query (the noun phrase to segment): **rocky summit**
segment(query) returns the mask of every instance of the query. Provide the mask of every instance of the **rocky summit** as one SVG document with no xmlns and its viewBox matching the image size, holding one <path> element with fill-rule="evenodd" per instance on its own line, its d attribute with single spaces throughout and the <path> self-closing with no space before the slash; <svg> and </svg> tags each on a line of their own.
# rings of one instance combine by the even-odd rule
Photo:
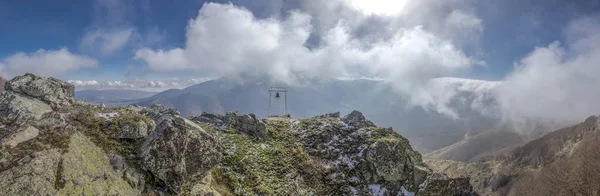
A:
<svg viewBox="0 0 600 196">
<path fill-rule="evenodd" d="M 94 105 L 73 99 L 74 86 L 56 79 L 27 74 L 8 81 L 1 95 L 0 106 L 0 188 L 5 195 L 406 195 L 476 195 L 467 178 L 450 178 L 442 174 L 434 173 L 423 162 L 420 154 L 411 148 L 408 140 L 389 128 L 378 127 L 356 110 L 345 116 L 335 113 L 305 119 L 281 118 L 260 119 L 251 114 L 244 115 L 236 113 L 212 114 L 205 113 L 185 118 L 176 110 L 159 106 L 146 107 L 130 106 L 107 108 L 102 105 Z"/>
</svg>

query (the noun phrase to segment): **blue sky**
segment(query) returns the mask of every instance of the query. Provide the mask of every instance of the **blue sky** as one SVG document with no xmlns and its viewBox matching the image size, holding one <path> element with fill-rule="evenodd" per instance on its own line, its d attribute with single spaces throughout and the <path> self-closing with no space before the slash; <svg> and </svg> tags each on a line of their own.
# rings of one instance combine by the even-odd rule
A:
<svg viewBox="0 0 600 196">
<path fill-rule="evenodd" d="M 416 83 L 431 77 L 459 77 L 488 80 L 502 80 L 513 71 L 514 64 L 530 54 L 538 47 L 546 47 L 554 41 L 565 43 L 569 42 L 565 32 L 569 25 L 579 18 L 596 16 L 600 7 L 598 1 L 518 0 L 496 1 L 488 0 L 478 1 L 460 0 L 443 3 L 432 1 L 393 1 L 337 0 L 332 3 L 320 3 L 314 0 L 298 1 L 268 0 L 232 1 L 218 1 L 202 11 L 205 1 L 157 1 L 145 0 L 127 1 L 105 0 L 83 1 L 24 1 L 0 1 L 0 64 L 4 64 L 0 72 L 9 77 L 27 71 L 69 80 L 122 81 L 166 80 L 176 78 L 194 78 L 215 77 L 246 74 L 265 74 L 270 77 L 288 78 L 300 74 L 322 77 L 323 73 L 343 73 L 354 77 L 366 72 L 370 76 L 394 78 L 416 75 L 410 71 L 417 69 L 418 77 L 410 82 Z M 248 11 L 254 19 L 248 21 L 258 24 L 257 28 L 268 27 L 259 24 L 274 20 L 273 26 L 287 32 L 295 32 L 294 28 L 302 30 L 304 26 L 294 23 L 304 21 L 292 17 L 290 11 L 300 12 L 312 26 L 306 30 L 309 34 L 299 50 L 307 50 L 314 52 L 301 59 L 281 60 L 288 54 L 268 52 L 250 55 L 247 50 L 227 41 L 252 39 L 256 41 L 243 46 L 253 47 L 271 39 L 236 33 L 217 33 L 231 28 L 225 25 L 215 31 L 219 38 L 205 37 L 213 34 L 206 32 L 197 38 L 199 47 L 186 46 L 186 42 L 194 38 L 186 36 L 190 19 L 197 19 L 199 12 L 207 13 L 206 22 L 195 26 L 208 24 L 212 20 L 227 16 L 210 10 L 226 11 L 229 4 L 232 9 Z M 62 65 L 44 63 L 30 68 L 9 62 L 10 57 L 20 53 L 31 56 L 39 50 L 56 51 L 67 47 L 69 55 L 88 59 L 84 65 L 76 65 L 80 61 L 74 61 L 72 66 L 58 71 L 49 67 Z M 357 45 L 348 52 L 367 48 L 367 52 L 351 55 L 357 57 L 365 54 L 366 58 L 348 58 L 342 55 L 329 62 L 325 59 L 312 58 L 319 55 L 316 49 L 327 48 L 330 41 L 324 38 L 340 28 L 351 38 L 345 41 Z M 453 56 L 424 61 L 401 56 L 407 52 L 402 45 L 406 37 L 429 39 L 427 44 L 435 46 L 422 51 L 438 51 L 448 45 L 455 48 L 445 53 Z M 160 51 L 174 51 L 179 48 L 186 53 L 185 64 L 175 63 L 179 60 L 171 55 L 162 59 L 156 59 Z M 296 45 L 285 46 L 282 40 L 288 38 L 279 34 L 278 51 L 297 51 Z M 220 46 L 225 43 L 233 45 L 229 47 L 216 47 L 219 53 L 212 54 L 210 49 L 193 49 L 211 46 Z M 219 54 L 239 50 L 242 56 L 238 58 L 234 52 L 224 60 Z M 299 60 L 320 65 L 284 65 Z M 399 46 L 375 50 L 369 48 L 394 43 Z M 111 40 L 119 33 L 124 33 L 126 38 L 122 42 Z M 443 54 L 415 53 L 424 57 Z M 209 44 L 203 44 L 220 38 L 225 41 Z M 243 58 L 255 55 L 264 61 Z M 292 29 L 286 30 L 285 22 L 293 23 Z M 387 7 L 392 7 L 390 14 L 380 9 Z M 394 49 L 397 53 L 377 54 Z M 221 24 L 229 21 L 223 19 L 213 24 Z M 371 70 L 371 67 L 381 67 L 381 70 Z M 387 75 L 390 71 L 401 75 Z M 240 36 L 244 39 L 222 36 Z M 346 21 L 342 29 L 340 21 Z M 324 68 L 319 63 L 329 66 Z M 261 65 L 272 63 L 276 65 Z"/>
</svg>

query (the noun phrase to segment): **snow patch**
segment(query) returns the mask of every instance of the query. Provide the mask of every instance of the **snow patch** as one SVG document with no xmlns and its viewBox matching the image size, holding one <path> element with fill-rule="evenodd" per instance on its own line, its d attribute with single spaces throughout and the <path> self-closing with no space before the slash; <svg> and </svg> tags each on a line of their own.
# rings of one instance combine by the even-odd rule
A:
<svg viewBox="0 0 600 196">
<path fill-rule="evenodd" d="M 358 177 L 354 176 L 352 177 L 347 181 L 354 183 L 356 183 L 360 182 L 360 179 Z"/>
<path fill-rule="evenodd" d="M 367 187 L 371 190 L 372 195 L 377 196 L 384 196 L 387 191 L 388 191 L 385 187 L 381 187 L 381 185 L 377 184 L 372 184 Z"/>
<path fill-rule="evenodd" d="M 357 192 L 356 188 L 352 187 L 350 187 L 350 189 L 354 196 L 358 195 Z"/>
<path fill-rule="evenodd" d="M 110 113 L 98 113 L 97 112 L 96 117 L 104 118 L 108 120 L 110 120 L 115 117 L 119 116 L 118 112 L 114 112 Z"/>
<path fill-rule="evenodd" d="M 407 191 L 403 185 L 401 188 L 401 192 L 403 196 L 415 196 L 415 193 L 413 192 L 409 192 L 408 189 Z M 400 196 L 400 191 L 399 194 Z"/>
<path fill-rule="evenodd" d="M 347 165 L 350 169 L 353 169 L 358 162 L 358 161 L 352 159 L 352 157 L 349 157 L 345 155 L 340 155 L 340 156 L 335 162 L 336 166 L 343 164 Z"/>
</svg>

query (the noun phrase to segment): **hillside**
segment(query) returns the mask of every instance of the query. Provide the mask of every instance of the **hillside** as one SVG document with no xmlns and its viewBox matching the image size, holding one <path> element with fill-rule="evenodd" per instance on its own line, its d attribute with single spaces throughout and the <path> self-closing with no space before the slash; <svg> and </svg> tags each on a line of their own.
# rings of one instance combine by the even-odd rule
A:
<svg viewBox="0 0 600 196">
<path fill-rule="evenodd" d="M 442 174 L 434 173 L 422 162 L 421 155 L 412 149 L 408 140 L 389 128 L 378 127 L 356 110 L 343 117 L 337 113 L 302 119 L 279 118 L 259 119 L 252 115 L 241 115 L 236 113 L 218 114 L 205 113 L 187 118 L 182 117 L 177 110 L 158 106 L 147 107 L 131 106 L 110 108 L 73 100 L 74 85 L 52 78 L 44 78 L 29 74 L 15 78 L 8 82 L 0 103 L 0 179 L 0 189 L 6 195 L 476 195 L 473 191 L 468 178 L 450 178 Z"/>
<path fill-rule="evenodd" d="M 482 132 L 470 137 L 468 137 L 456 143 L 425 155 L 425 157 L 432 159 L 463 161 L 476 161 L 488 159 L 496 153 L 504 149 L 514 147 L 524 142 L 525 136 L 509 130 L 491 130 Z"/>
<path fill-rule="evenodd" d="M 598 177 L 600 165 L 600 138 L 599 117 L 593 116 L 578 124 L 557 130 L 503 153 L 497 155 L 494 160 L 486 162 L 471 163 L 441 160 L 428 160 L 424 161 L 435 171 L 445 173 L 452 177 L 471 177 L 471 183 L 479 194 L 508 195 L 592 195 L 600 193 L 600 178 Z"/>
</svg>

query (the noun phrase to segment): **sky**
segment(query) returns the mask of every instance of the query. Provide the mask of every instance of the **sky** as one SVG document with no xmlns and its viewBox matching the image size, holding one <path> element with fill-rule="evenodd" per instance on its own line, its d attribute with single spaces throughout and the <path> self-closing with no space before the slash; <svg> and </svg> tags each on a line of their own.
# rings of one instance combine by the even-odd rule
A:
<svg viewBox="0 0 600 196">
<path fill-rule="evenodd" d="M 600 110 L 594 103 L 600 96 L 600 90 L 594 87 L 600 84 L 600 64 L 600 1 L 594 0 L 569 1 L 563 0 L 418 0 L 302 0 L 158 1 L 146 0 L 38 1 L 28 0 L 16 1 L 0 0 L 0 75 L 9 78 L 28 72 L 60 78 L 74 83 L 78 89 L 98 89 L 117 88 L 156 91 L 171 88 L 180 88 L 201 82 L 210 78 L 256 76 L 291 85 L 300 84 L 311 78 L 379 78 L 394 87 L 398 93 L 409 97 L 412 103 L 452 116 L 457 116 L 447 105 L 458 91 L 438 84 L 451 78 L 473 91 L 492 90 L 506 116 L 524 116 L 545 118 L 562 118 L 586 115 Z"/>
</svg>

